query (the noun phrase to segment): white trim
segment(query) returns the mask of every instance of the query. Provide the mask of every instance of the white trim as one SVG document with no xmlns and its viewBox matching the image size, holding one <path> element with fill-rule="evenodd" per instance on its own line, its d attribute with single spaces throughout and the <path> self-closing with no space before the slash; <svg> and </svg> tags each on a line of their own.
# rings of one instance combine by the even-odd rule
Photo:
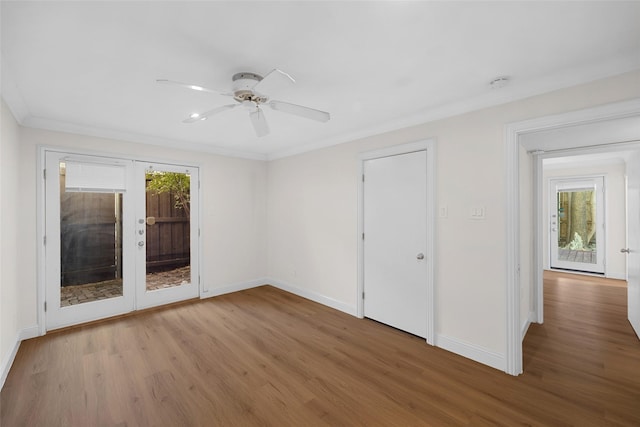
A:
<svg viewBox="0 0 640 427">
<path fill-rule="evenodd" d="M 542 186 L 537 184 L 543 180 L 543 164 L 542 159 L 539 155 L 533 154 L 534 159 L 533 171 L 532 209 L 533 215 L 532 219 L 533 225 L 533 237 L 532 242 L 534 250 L 532 271 L 533 275 L 533 280 L 530 285 L 534 287 L 532 306 L 533 312 L 530 321 L 542 324 L 544 320 L 543 287 L 543 269 L 536 267 L 544 265 L 544 252 L 542 235 L 544 227 L 543 222 L 542 203 L 543 191 Z M 521 338 L 524 339 L 524 333 Z"/>
<path fill-rule="evenodd" d="M 427 216 L 426 220 L 427 234 L 425 255 L 427 272 L 427 290 L 426 339 L 428 344 L 434 345 L 435 329 L 435 261 L 436 253 L 435 249 L 436 235 L 435 219 L 436 215 L 436 165 L 437 145 L 435 137 L 419 141 L 402 144 L 371 151 L 363 152 L 358 155 L 358 178 L 357 237 L 357 258 L 358 266 L 357 270 L 356 317 L 364 318 L 364 301 L 362 297 L 364 290 L 364 245 L 362 237 L 364 230 L 364 183 L 362 179 L 364 168 L 364 162 L 368 160 L 421 151 L 427 151 Z"/>
<path fill-rule="evenodd" d="M 0 93 L 5 102 L 12 114 L 18 124 L 22 125 L 24 121 L 30 114 L 21 92 L 18 87 L 13 78 L 13 74 L 9 68 L 9 65 L 1 51 L 0 53 L 0 74 L 1 78 L 0 87 Z"/>
<path fill-rule="evenodd" d="M 7 62 L 2 57 L 2 96 L 19 124 L 26 127 L 84 135 L 174 148 L 178 146 L 183 150 L 205 152 L 218 155 L 256 160 L 274 160 L 345 143 L 360 139 L 459 115 L 469 112 L 484 109 L 549 92 L 631 72 L 640 68 L 640 60 L 637 55 L 622 54 L 605 62 L 600 62 L 586 68 L 582 66 L 566 70 L 558 74 L 545 76 L 495 91 L 487 92 L 471 98 L 420 111 L 415 114 L 377 125 L 310 142 L 267 153 L 249 152 L 215 146 L 216 142 L 204 143 L 181 140 L 170 140 L 163 137 L 95 127 L 31 116 L 19 90 L 9 77 Z"/>
<path fill-rule="evenodd" d="M 20 330 L 18 334 L 18 338 L 21 342 L 22 341 L 33 338 L 39 336 L 39 329 L 38 325 L 33 325 L 33 326 Z"/>
<path fill-rule="evenodd" d="M 16 356 L 22 341 L 28 339 L 33 338 L 39 335 L 39 326 L 33 326 L 28 328 L 25 328 L 17 332 L 14 343 L 7 353 L 2 359 L 0 365 L 0 391 L 3 387 Z"/>
<path fill-rule="evenodd" d="M 506 269 L 505 273 L 506 281 L 505 295 L 506 299 L 506 335 L 505 372 L 511 375 L 518 375 L 522 373 L 522 339 L 520 335 L 520 282 L 519 278 L 520 268 L 520 223 L 519 218 L 520 214 L 519 189 L 519 149 L 518 138 L 520 126 L 516 125 L 507 125 L 505 129 L 506 175 L 505 179 L 506 207 Z"/>
<path fill-rule="evenodd" d="M 436 334 L 435 345 L 443 349 L 499 370 L 505 370 L 505 359 L 503 355 L 492 351 L 480 346 L 440 334 Z"/>
<path fill-rule="evenodd" d="M 37 154 L 36 187 L 37 202 L 36 207 L 36 216 L 37 220 L 36 229 L 37 261 L 36 273 L 37 279 L 37 316 L 39 335 L 45 335 L 47 330 L 44 303 L 46 299 L 46 257 L 44 241 L 46 216 L 45 211 L 46 203 L 44 171 L 46 164 L 45 160 L 47 152 L 61 153 L 80 156 L 100 157 L 113 160 L 116 162 L 125 161 L 147 162 L 167 166 L 176 166 L 198 169 L 198 179 L 200 180 L 199 172 L 202 168 L 200 162 L 192 162 L 184 163 L 157 157 L 137 156 L 121 153 L 79 149 L 71 147 L 39 145 L 35 148 Z M 197 285 L 199 297 L 204 291 L 202 272 L 202 235 L 197 237 L 198 254 L 197 261 L 200 277 L 200 284 Z M 202 203 L 198 203 L 198 209 L 199 216 L 197 228 L 201 230 L 201 223 Z M 200 199 L 202 196 L 202 189 L 198 182 L 197 192 Z M 114 313 L 113 315 L 124 314 L 122 313 Z"/>
<path fill-rule="evenodd" d="M 523 341 L 525 337 L 530 325 L 535 322 L 535 316 L 536 316 L 535 312 L 531 311 L 528 316 L 523 323 L 521 329 L 521 335 Z"/>
<path fill-rule="evenodd" d="M 21 342 L 16 335 L 16 337 L 13 346 L 9 350 L 6 355 L 2 358 L 0 368 L 0 389 L 1 391 L 3 387 L 12 365 L 14 361 Z"/>
<path fill-rule="evenodd" d="M 48 119 L 33 117 L 27 117 L 19 123 L 30 128 L 62 132 L 79 135 L 110 139 L 127 142 L 159 146 L 182 150 L 208 153 L 216 155 L 254 160 L 267 160 L 267 155 L 259 153 L 242 151 L 219 147 L 206 143 L 201 143 L 179 140 L 168 139 L 156 136 L 138 134 L 116 130 L 105 129 Z"/>
<path fill-rule="evenodd" d="M 200 298 L 204 299 L 218 296 L 231 293 L 245 290 L 269 284 L 268 278 L 260 278 L 253 280 L 224 285 L 219 287 L 208 286 L 208 290 L 203 293 Z"/>
<path fill-rule="evenodd" d="M 282 290 L 323 305 L 354 316 L 357 316 L 357 308 L 343 302 L 297 286 L 274 278 L 267 278 L 267 284 L 268 284 Z"/>
<path fill-rule="evenodd" d="M 576 125 L 587 124 L 610 119 L 615 119 L 634 116 L 640 114 L 640 98 L 608 104 L 581 110 L 541 117 L 505 125 L 506 179 L 506 296 L 507 303 L 506 310 L 506 357 L 505 372 L 512 375 L 519 375 L 522 371 L 522 342 L 520 318 L 519 259 L 519 220 L 520 212 L 519 189 L 519 160 L 520 136 L 533 132 Z M 536 289 L 535 295 L 539 298 L 538 303 L 542 305 L 542 275 L 538 273 L 538 277 L 534 276 Z M 533 266 L 533 270 L 540 272 L 544 269 L 539 255 L 535 260 L 538 264 Z M 534 234 L 534 247 L 539 249 L 541 244 L 539 234 Z M 533 219 L 534 223 L 540 220 L 540 206 L 533 213 L 539 217 Z M 606 147 L 593 147 L 593 151 L 605 151 Z M 541 315 L 541 306 L 536 309 Z M 542 322 L 542 315 L 537 321 Z M 536 147 L 525 147 L 530 150 Z M 537 180 L 535 185 L 541 185 Z M 538 177 L 542 172 L 538 170 Z M 536 189 L 534 195 L 540 190 Z M 536 164 L 541 166 L 541 161 Z"/>
<path fill-rule="evenodd" d="M 504 88 L 500 91 L 493 91 L 460 101 L 447 104 L 434 108 L 430 108 L 409 116 L 387 122 L 379 125 L 342 134 L 338 136 L 304 144 L 266 154 L 267 160 L 274 160 L 324 148 L 426 123 L 475 111 L 562 89 L 634 71 L 640 68 L 640 58 L 632 55 L 621 55 L 611 60 L 588 68 L 580 67 L 570 69 L 556 75 L 549 75 L 508 87 Z"/>
</svg>

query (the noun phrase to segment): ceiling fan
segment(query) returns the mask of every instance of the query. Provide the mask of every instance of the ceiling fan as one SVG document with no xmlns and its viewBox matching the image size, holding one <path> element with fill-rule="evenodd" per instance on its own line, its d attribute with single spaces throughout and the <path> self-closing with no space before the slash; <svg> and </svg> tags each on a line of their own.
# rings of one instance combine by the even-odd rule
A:
<svg viewBox="0 0 640 427">
<path fill-rule="evenodd" d="M 269 134 L 269 128 L 261 106 L 269 106 L 271 109 L 326 123 L 330 118 L 330 113 L 299 105 L 277 100 L 273 100 L 267 95 L 270 91 L 284 83 L 295 83 L 294 79 L 288 74 L 278 69 L 274 69 L 263 77 L 259 74 L 247 72 L 236 73 L 232 78 L 232 90 L 228 92 L 219 91 L 192 84 L 163 79 L 158 79 L 156 83 L 175 85 L 198 91 L 202 91 L 232 97 L 237 103 L 220 106 L 204 112 L 191 114 L 183 123 L 192 123 L 206 119 L 213 115 L 242 106 L 248 110 L 250 120 L 257 136 L 261 137 Z"/>
</svg>

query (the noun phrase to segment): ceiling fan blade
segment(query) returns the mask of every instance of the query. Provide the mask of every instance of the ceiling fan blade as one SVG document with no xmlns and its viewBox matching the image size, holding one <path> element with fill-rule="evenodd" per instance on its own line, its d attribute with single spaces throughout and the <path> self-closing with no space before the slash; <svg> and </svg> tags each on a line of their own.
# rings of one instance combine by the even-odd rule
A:
<svg viewBox="0 0 640 427">
<path fill-rule="evenodd" d="M 267 123 L 263 112 L 260 108 L 256 108 L 256 110 L 249 113 L 250 118 L 255 131 L 257 136 L 261 137 L 269 134 L 269 128 Z"/>
<path fill-rule="evenodd" d="M 306 118 L 322 122 L 327 122 L 330 118 L 330 114 L 327 112 L 286 102 L 273 100 L 267 104 L 273 109 L 300 116 Z"/>
<path fill-rule="evenodd" d="M 193 123 L 197 121 L 204 120 L 210 116 L 238 107 L 241 104 L 229 104 L 231 105 L 226 105 L 201 113 L 196 113 L 192 114 L 188 119 L 183 120 L 183 123 Z"/>
<path fill-rule="evenodd" d="M 252 89 L 264 95 L 273 93 L 278 91 L 278 89 L 285 87 L 291 84 L 295 83 L 295 79 L 287 73 L 278 69 L 274 69 L 264 76 L 262 80 L 255 84 Z"/>
<path fill-rule="evenodd" d="M 207 88 L 197 85 L 180 82 L 164 79 L 157 79 L 156 82 L 160 84 L 164 84 L 178 86 L 190 89 L 192 90 L 206 92 L 220 95 L 229 96 L 233 96 L 229 93 L 224 93 L 219 91 Z"/>
</svg>

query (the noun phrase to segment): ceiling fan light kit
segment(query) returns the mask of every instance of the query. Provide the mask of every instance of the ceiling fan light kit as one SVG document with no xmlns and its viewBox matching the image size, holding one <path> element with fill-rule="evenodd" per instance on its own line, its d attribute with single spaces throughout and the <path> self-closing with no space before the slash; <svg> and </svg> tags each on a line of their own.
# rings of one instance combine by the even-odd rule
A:
<svg viewBox="0 0 640 427">
<path fill-rule="evenodd" d="M 214 93 L 225 96 L 231 96 L 238 103 L 221 106 L 202 113 L 193 113 L 182 123 L 192 123 L 206 119 L 211 116 L 242 105 L 249 111 L 249 117 L 257 137 L 268 135 L 270 131 L 263 111 L 259 106 L 266 105 L 272 109 L 305 118 L 321 122 L 327 122 L 330 118 L 330 113 L 299 105 L 277 100 L 272 100 L 265 94 L 279 83 L 295 83 L 294 79 L 288 74 L 278 69 L 274 69 L 264 77 L 256 73 L 246 72 L 235 73 L 232 77 L 232 92 L 226 93 L 196 85 L 163 79 L 158 79 L 157 82 L 161 84 L 169 84 L 194 90 Z"/>
</svg>

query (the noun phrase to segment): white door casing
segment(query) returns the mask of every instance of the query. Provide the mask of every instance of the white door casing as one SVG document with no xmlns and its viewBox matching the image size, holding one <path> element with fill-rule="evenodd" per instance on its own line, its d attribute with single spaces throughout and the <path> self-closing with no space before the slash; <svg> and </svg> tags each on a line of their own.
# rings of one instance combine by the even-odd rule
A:
<svg viewBox="0 0 640 427">
<path fill-rule="evenodd" d="M 627 250 L 627 272 L 628 314 L 628 318 L 637 336 L 640 337 L 640 151 L 636 151 L 627 162 L 627 247 L 622 249 Z"/>
<path fill-rule="evenodd" d="M 43 172 L 42 202 L 43 223 L 42 236 L 43 248 L 41 260 L 43 282 L 41 286 L 43 306 L 38 318 L 43 319 L 41 332 L 100 319 L 141 309 L 200 296 L 199 274 L 199 169 L 192 166 L 188 167 L 95 155 L 89 155 L 44 149 L 41 151 Z M 67 173 L 71 164 L 76 164 L 87 169 L 121 169 L 125 172 L 121 188 L 114 191 L 107 189 L 80 189 L 75 191 L 93 193 L 122 194 L 121 244 L 122 295 L 105 299 L 66 306 L 61 306 L 61 191 L 60 178 L 61 162 L 67 164 Z M 146 289 L 146 235 L 145 224 L 146 202 L 145 173 L 150 167 L 157 171 L 185 173 L 190 176 L 190 233 L 189 237 L 190 257 L 190 283 L 150 291 Z M 95 180 L 96 174 L 84 174 L 90 185 L 100 186 L 100 179 Z M 69 184 L 65 175 L 65 183 Z"/>
<path fill-rule="evenodd" d="M 427 151 L 416 152 L 366 160 L 364 166 L 364 316 L 425 338 L 427 334 L 427 267 L 425 256 L 427 241 L 427 161 Z"/>
<path fill-rule="evenodd" d="M 522 341 L 520 309 L 520 247 L 520 231 L 519 164 L 519 149 L 523 148 L 538 153 L 544 153 L 544 150 L 558 150 L 580 148 L 585 149 L 589 148 L 596 152 L 605 152 L 611 147 L 624 147 L 637 148 L 639 139 L 637 127 L 617 125 L 618 121 L 632 119 L 637 121 L 640 117 L 640 98 L 595 107 L 507 124 L 504 129 L 506 159 L 505 192 L 507 197 L 506 208 L 506 254 L 507 262 L 505 274 L 506 282 L 506 337 L 505 372 L 511 375 L 518 375 L 522 373 Z M 598 127 L 597 131 L 581 134 L 579 138 L 567 137 L 538 145 L 536 141 L 528 141 L 528 136 L 534 136 L 557 129 L 569 129 L 580 128 Z M 536 287 L 534 294 L 538 297 L 536 312 L 542 314 L 542 274 L 543 264 L 540 257 L 536 257 L 532 278 Z M 539 201 L 534 199 L 535 224 L 538 230 L 542 229 L 541 221 L 546 220 L 546 213 L 542 212 Z M 541 238 L 536 233 L 534 245 L 537 252 L 542 250 Z M 538 155 L 536 162 L 537 176 L 542 176 L 542 163 Z M 533 195 L 540 195 L 541 191 L 539 186 Z M 543 317 L 539 316 L 535 321 L 540 323 Z M 536 180 L 536 187 L 543 184 Z"/>
</svg>

